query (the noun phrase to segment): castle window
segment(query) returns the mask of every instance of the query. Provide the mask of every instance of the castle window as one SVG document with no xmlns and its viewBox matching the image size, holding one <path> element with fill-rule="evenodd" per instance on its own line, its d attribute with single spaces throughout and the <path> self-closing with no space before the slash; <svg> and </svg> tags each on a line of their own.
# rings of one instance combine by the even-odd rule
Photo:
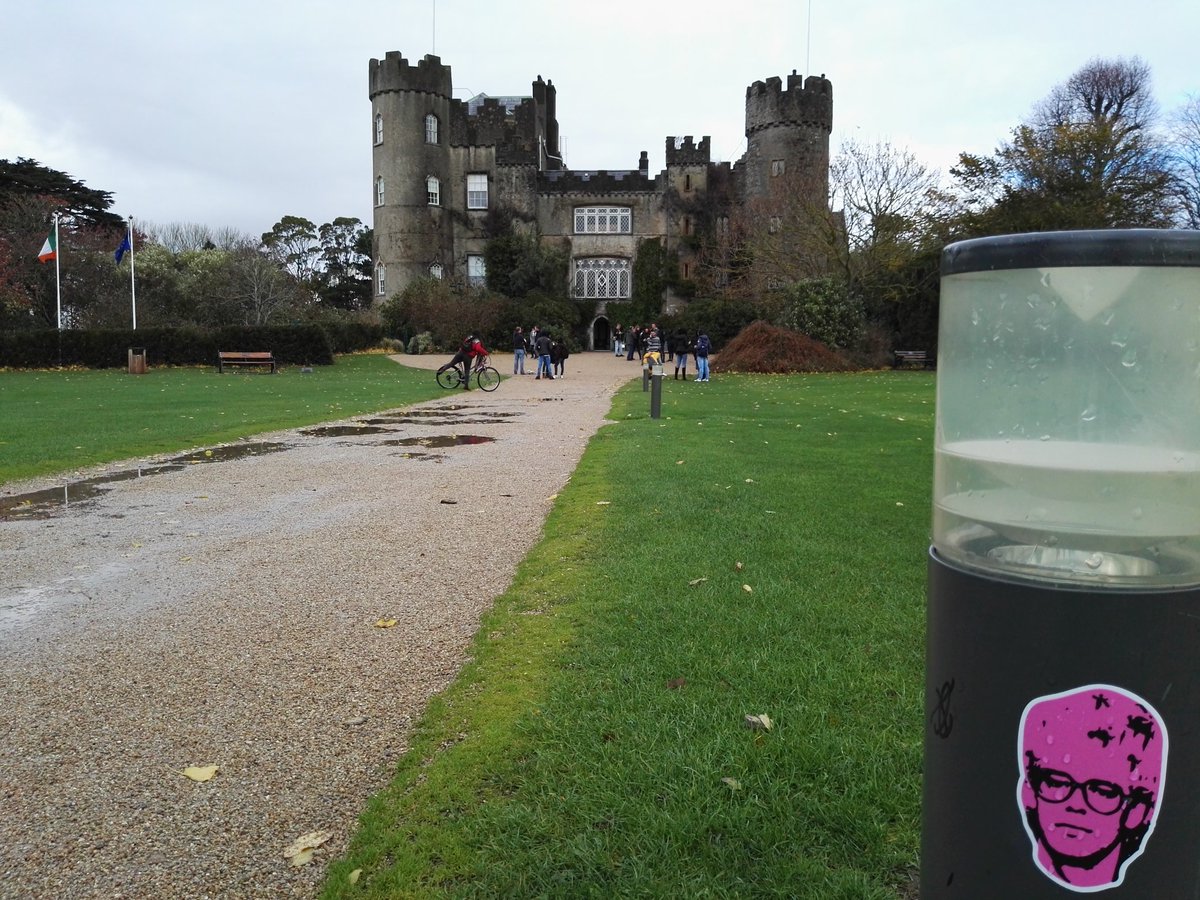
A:
<svg viewBox="0 0 1200 900">
<path fill-rule="evenodd" d="M 682 235 L 688 235 L 692 234 L 692 222 L 690 216 L 684 216 L 682 224 Z"/>
<path fill-rule="evenodd" d="M 434 263 L 429 268 L 429 273 L 432 278 L 439 280 L 443 278 L 444 273 L 442 265 L 438 263 Z"/>
<path fill-rule="evenodd" d="M 691 176 L 690 172 L 685 175 L 685 191 L 691 191 L 692 189 Z"/>
<path fill-rule="evenodd" d="M 438 120 L 436 116 L 430 114 L 425 117 L 424 123 L 425 127 L 425 142 L 431 144 L 438 144 Z"/>
<path fill-rule="evenodd" d="M 574 297 L 581 299 L 628 299 L 631 295 L 631 267 L 628 259 L 618 258 L 587 258 L 575 260 L 574 285 Z"/>
<path fill-rule="evenodd" d="M 438 178 L 429 175 L 426 180 L 428 203 L 431 206 L 440 206 L 440 182 Z"/>
<path fill-rule="evenodd" d="M 467 255 L 467 280 L 470 285 L 478 287 L 483 287 L 486 282 L 486 267 L 483 255 Z"/>
<path fill-rule="evenodd" d="M 384 180 L 382 176 L 380 176 L 376 179 L 375 186 L 375 206 L 383 206 L 385 195 Z"/>
<path fill-rule="evenodd" d="M 631 233 L 631 209 L 626 207 L 613 207 L 591 206 L 576 208 L 574 214 L 576 234 L 601 233 L 612 233 L 627 234 Z"/>
<path fill-rule="evenodd" d="M 467 174 L 467 209 L 486 209 L 488 205 L 488 179 L 486 174 Z"/>
<path fill-rule="evenodd" d="M 725 235 L 729 233 L 729 216 L 719 216 L 716 220 L 716 229 L 718 234 Z"/>
<path fill-rule="evenodd" d="M 770 216 L 768 223 L 768 232 L 773 234 L 780 232 L 782 225 L 781 217 L 777 216 Z"/>
<path fill-rule="evenodd" d="M 375 134 L 374 137 L 374 143 L 378 145 L 383 143 L 383 118 L 381 114 L 376 114 L 374 121 Z"/>
<path fill-rule="evenodd" d="M 380 296 L 384 295 L 386 291 L 386 266 L 382 263 L 377 263 L 375 270 L 376 294 Z"/>
<path fill-rule="evenodd" d="M 784 174 L 785 170 L 785 161 L 782 159 L 772 159 L 770 171 L 771 176 L 779 176 Z"/>
</svg>

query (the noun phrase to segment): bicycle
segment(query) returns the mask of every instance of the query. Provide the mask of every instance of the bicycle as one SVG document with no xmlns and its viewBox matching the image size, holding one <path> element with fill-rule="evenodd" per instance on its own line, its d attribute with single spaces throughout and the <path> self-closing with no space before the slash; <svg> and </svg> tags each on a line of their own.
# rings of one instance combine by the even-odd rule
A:
<svg viewBox="0 0 1200 900">
<path fill-rule="evenodd" d="M 493 391 L 500 385 L 501 377 L 498 370 L 487 364 L 489 357 L 480 357 L 476 362 L 472 372 L 480 389 L 487 392 Z M 437 374 L 437 382 L 443 389 L 454 389 L 462 385 L 464 377 L 462 372 L 456 364 Z"/>
</svg>

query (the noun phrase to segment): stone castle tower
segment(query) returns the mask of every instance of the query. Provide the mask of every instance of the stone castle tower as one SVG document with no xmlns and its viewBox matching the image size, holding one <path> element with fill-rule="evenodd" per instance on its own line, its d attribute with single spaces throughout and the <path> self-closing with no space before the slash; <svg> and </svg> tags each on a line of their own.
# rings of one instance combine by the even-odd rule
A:
<svg viewBox="0 0 1200 900">
<path fill-rule="evenodd" d="M 419 277 L 458 278 L 482 284 L 485 223 L 489 210 L 501 209 L 524 220 L 542 239 L 567 248 L 573 297 L 598 302 L 590 343 L 603 347 L 609 338 L 604 302 L 630 298 L 632 264 L 641 240 L 662 239 L 685 280 L 693 277 L 695 236 L 713 224 L 695 220 L 696 209 L 729 209 L 769 194 L 779 175 L 796 175 L 814 203 L 826 203 L 832 111 L 832 85 L 824 77 L 789 75 L 786 89 L 778 76 L 749 86 L 746 96 L 746 153 L 735 164 L 711 162 L 709 138 L 666 138 L 666 169 L 652 177 L 644 150 L 634 170 L 567 170 L 561 160 L 554 84 L 537 77 L 528 96 L 477 96 L 466 101 L 453 99 L 451 68 L 429 54 L 413 66 L 396 51 L 369 63 L 369 96 L 372 104 L 375 300 L 385 300 Z M 692 202 L 708 194 L 720 202 L 706 206 Z"/>
</svg>

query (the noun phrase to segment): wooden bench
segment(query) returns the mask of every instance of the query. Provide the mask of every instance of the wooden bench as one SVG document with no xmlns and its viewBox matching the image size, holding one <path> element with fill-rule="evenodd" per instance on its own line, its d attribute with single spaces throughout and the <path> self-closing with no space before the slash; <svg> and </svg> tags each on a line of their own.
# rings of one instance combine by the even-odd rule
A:
<svg viewBox="0 0 1200 900">
<path fill-rule="evenodd" d="M 224 367 L 236 365 L 245 366 L 270 366 L 271 374 L 276 372 L 276 362 L 271 352 L 248 352 L 218 351 L 218 374 L 223 373 Z"/>
<path fill-rule="evenodd" d="M 901 368 L 908 365 L 926 368 L 932 368 L 935 364 L 935 360 L 929 357 L 926 350 L 896 350 L 894 353 L 894 359 L 893 368 Z"/>
</svg>

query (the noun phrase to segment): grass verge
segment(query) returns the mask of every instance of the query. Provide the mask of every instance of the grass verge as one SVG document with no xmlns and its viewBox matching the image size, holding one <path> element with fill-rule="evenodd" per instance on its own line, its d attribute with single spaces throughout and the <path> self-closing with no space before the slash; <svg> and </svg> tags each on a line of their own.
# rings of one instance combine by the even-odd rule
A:
<svg viewBox="0 0 1200 900">
<path fill-rule="evenodd" d="M 379 353 L 339 357 L 335 366 L 317 367 L 307 375 L 296 368 L 284 368 L 274 375 L 244 370 L 218 376 L 212 367 L 162 367 L 134 377 L 122 370 L 0 371 L 0 483 L 144 455 L 172 452 L 207 444 L 223 443 L 263 432 L 318 423 L 421 401 L 444 393 L 435 384 L 432 373 L 400 366 Z"/>
<path fill-rule="evenodd" d="M 883 373 L 827 376 L 723 377 L 707 386 L 666 382 L 661 420 L 649 420 L 640 384 L 618 393 L 611 423 L 598 432 L 547 522 L 544 538 L 520 566 L 512 585 L 483 620 L 469 662 L 454 685 L 432 702 L 391 785 L 371 801 L 347 857 L 331 866 L 323 897 L 506 896 L 727 896 L 751 894 L 822 898 L 886 898 L 911 893 L 918 851 L 923 610 L 934 404 L 932 375 Z M 746 728 L 747 714 L 770 717 L 770 730 Z"/>
</svg>

